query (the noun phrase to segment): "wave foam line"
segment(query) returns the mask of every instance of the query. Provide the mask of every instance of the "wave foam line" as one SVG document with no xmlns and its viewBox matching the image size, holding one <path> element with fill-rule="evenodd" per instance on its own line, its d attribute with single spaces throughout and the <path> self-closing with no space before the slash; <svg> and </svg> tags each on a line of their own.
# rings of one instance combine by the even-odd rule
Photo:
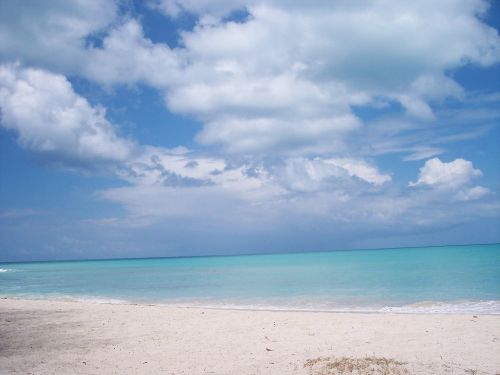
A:
<svg viewBox="0 0 500 375">
<path fill-rule="evenodd" d="M 388 306 L 382 307 L 378 306 L 316 306 L 312 304 L 305 305 L 284 304 L 279 305 L 265 304 L 227 303 L 229 302 L 222 303 L 190 302 L 185 303 L 179 302 L 166 304 L 171 306 L 184 307 L 238 310 L 265 311 L 286 311 L 309 312 L 368 313 L 395 313 L 418 314 L 481 314 L 496 315 L 500 314 L 500 301 L 495 300 L 493 301 L 460 301 L 452 302 L 430 301 L 422 301 L 417 303 L 400 306 Z"/>
<path fill-rule="evenodd" d="M 451 302 L 429 301 L 424 301 L 412 304 L 401 306 L 387 306 L 380 310 L 382 312 L 409 313 L 441 313 L 454 314 L 467 313 L 490 314 L 500 314 L 500 301 L 493 300 L 491 301 L 461 301 Z"/>
</svg>

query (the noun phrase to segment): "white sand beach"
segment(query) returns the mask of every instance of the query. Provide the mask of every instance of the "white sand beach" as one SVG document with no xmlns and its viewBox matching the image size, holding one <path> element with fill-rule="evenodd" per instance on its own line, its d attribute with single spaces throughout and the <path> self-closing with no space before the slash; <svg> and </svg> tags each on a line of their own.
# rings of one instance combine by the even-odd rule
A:
<svg viewBox="0 0 500 375">
<path fill-rule="evenodd" d="M 405 374 L 497 374 L 500 370 L 500 316 L 484 315 L 357 313 L 328 313 L 219 310 L 152 305 L 105 304 L 86 302 L 52 301 L 0 299 L 0 374 L 241 374 L 326 374 L 369 373 Z"/>
</svg>

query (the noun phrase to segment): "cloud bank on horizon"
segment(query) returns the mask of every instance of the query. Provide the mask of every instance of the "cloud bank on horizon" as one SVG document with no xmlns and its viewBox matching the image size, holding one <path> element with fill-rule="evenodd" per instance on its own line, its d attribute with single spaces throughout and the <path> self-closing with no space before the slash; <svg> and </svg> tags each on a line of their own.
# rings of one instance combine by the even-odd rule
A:
<svg viewBox="0 0 500 375">
<path fill-rule="evenodd" d="M 482 0 L 403 3 L 395 0 L 352 1 L 210 0 L 201 1 L 153 0 L 142 2 L 28 0 L 0 3 L 0 135 L 4 149 L 0 169 L 3 182 L 0 206 L 1 259 L 20 259 L 176 255 L 336 249 L 343 248 L 500 241 L 499 103 L 500 35 L 494 21 L 499 6 Z M 46 190 L 38 196 L 37 184 Z"/>
</svg>

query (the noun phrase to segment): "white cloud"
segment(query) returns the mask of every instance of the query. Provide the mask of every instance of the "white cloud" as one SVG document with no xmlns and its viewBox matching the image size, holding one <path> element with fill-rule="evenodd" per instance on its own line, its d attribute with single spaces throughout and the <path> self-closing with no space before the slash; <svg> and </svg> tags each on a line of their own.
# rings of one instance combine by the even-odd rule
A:
<svg viewBox="0 0 500 375">
<path fill-rule="evenodd" d="M 0 103 L 2 110 L 2 125 L 17 132 L 21 144 L 33 151 L 43 154 L 55 154 L 66 164 L 113 162 L 115 175 L 131 185 L 99 192 L 99 197 L 122 205 L 128 212 L 126 218 L 100 221 L 103 224 L 117 226 L 125 225 L 148 226 L 166 219 L 183 218 L 190 221 L 199 218 L 209 221 L 211 226 L 227 227 L 270 228 L 284 220 L 299 223 L 305 221 L 335 224 L 364 223 L 376 226 L 396 222 L 411 211 L 420 212 L 438 199 L 431 193 L 423 191 L 414 196 L 388 194 L 382 187 L 391 180 L 391 175 L 379 171 L 376 166 L 361 158 L 285 157 L 270 165 L 253 159 L 235 163 L 221 157 L 204 156 L 181 147 L 170 149 L 135 144 L 120 137 L 106 118 L 104 109 L 94 107 L 74 92 L 69 82 L 62 76 L 35 69 L 27 69 L 11 65 L 3 65 L 0 71 Z M 471 179 L 481 174 L 470 162 L 460 159 L 444 164 L 438 159 L 430 159 L 422 169 L 418 181 L 411 186 L 422 185 L 453 188 L 455 200 L 466 201 L 477 200 L 490 192 L 485 188 L 467 186 Z M 431 225 L 423 215 L 412 214 L 417 225 Z"/>
<path fill-rule="evenodd" d="M 462 186 L 466 184 L 471 180 L 476 177 L 482 176 L 482 172 L 478 169 L 474 169 L 473 164 L 469 161 L 460 158 L 448 163 L 442 161 L 438 158 L 432 158 L 434 159 L 427 160 L 424 166 L 420 168 L 419 179 L 415 182 L 410 182 L 408 186 L 415 186 L 424 185 L 447 189 L 454 189 Z"/>
<path fill-rule="evenodd" d="M 24 63 L 34 64 L 47 68 L 56 69 L 64 73 L 75 73 L 86 61 L 85 50 L 86 38 L 104 32 L 117 17 L 117 7 L 115 2 L 106 0 L 76 0 L 72 1 L 60 0 L 46 0 L 42 1 L 0 1 L 0 60 L 7 62 L 14 60 L 20 60 Z"/>
<path fill-rule="evenodd" d="M 288 191 L 297 192 L 310 192 L 331 191 L 337 189 L 341 186 L 345 185 L 344 181 L 349 178 L 346 170 L 318 158 L 312 160 L 304 158 L 292 158 L 285 161 L 283 166 L 275 167 L 274 172 L 278 180 Z"/>
<path fill-rule="evenodd" d="M 26 65 L 33 65 L 65 74 L 78 75 L 103 84 L 126 84 L 145 83 L 155 87 L 165 87 L 176 75 L 173 71 L 179 61 L 166 44 L 155 44 L 146 38 L 139 22 L 126 16 L 119 16 L 117 1 L 99 0 L 86 1 L 80 0 L 65 1 L 61 0 L 49 0 L 41 2 L 0 2 L 0 62 L 20 61 Z"/>
<path fill-rule="evenodd" d="M 208 122 L 196 138 L 201 144 L 222 144 L 227 152 L 237 152 L 255 154 L 260 152 L 269 154 L 278 153 L 317 153 L 337 151 L 341 151 L 345 148 L 342 136 L 361 125 L 356 116 L 349 114 L 342 116 L 334 116 L 327 118 L 312 118 L 308 120 L 300 118 L 277 119 L 273 118 L 255 118 L 249 119 L 234 117 L 221 117 Z"/>
<path fill-rule="evenodd" d="M 396 97 L 402 105 L 406 108 L 407 112 L 417 118 L 427 120 L 431 120 L 435 119 L 434 113 L 428 103 L 423 100 L 419 97 L 410 95 L 402 94 L 404 95 L 397 95 Z"/>
<path fill-rule="evenodd" d="M 411 154 L 410 154 L 403 158 L 404 161 L 415 161 L 419 160 L 428 159 L 443 153 L 444 151 L 443 149 L 435 147 L 423 146 L 419 146 L 411 150 Z"/>
<path fill-rule="evenodd" d="M 378 186 L 391 181 L 391 176 L 388 174 L 381 174 L 375 166 L 370 164 L 365 161 L 360 159 L 346 158 L 335 158 L 333 159 L 326 159 L 325 162 L 330 163 L 339 167 L 345 169 L 350 176 L 355 176 L 363 180 L 376 186 Z"/>
<path fill-rule="evenodd" d="M 410 154 L 406 160 L 420 160 L 445 152 L 435 145 L 475 136 L 479 133 L 441 133 L 433 120 L 439 116 L 434 107 L 449 97 L 461 100 L 468 95 L 448 73 L 465 64 L 490 65 L 500 61 L 500 43 L 497 31 L 480 21 L 487 3 L 479 0 L 402 2 L 398 0 L 352 1 L 235 1 L 157 0 L 153 5 L 173 18 L 185 10 L 200 16 L 194 30 L 183 30 L 177 48 L 149 40 L 139 21 L 129 15 L 118 17 L 113 2 L 46 2 L 24 11 L 22 2 L 1 2 L 0 57 L 3 61 L 20 61 L 25 66 L 43 66 L 45 70 L 4 64 L 0 71 L 0 101 L 3 127 L 15 131 L 21 144 L 32 151 L 49 156 L 67 166 L 113 164 L 112 174 L 131 185 L 99 192 L 100 198 L 121 204 L 127 211 L 126 220 L 149 224 L 163 220 L 182 218 L 191 223 L 222 224 L 225 233 L 240 229 L 244 222 L 259 228 L 274 228 L 266 224 L 321 225 L 329 230 L 342 225 L 375 228 L 404 223 L 433 227 L 439 222 L 467 220 L 467 215 L 455 217 L 456 210 L 473 216 L 476 205 L 491 192 L 485 187 L 470 184 L 482 172 L 462 158 L 446 164 L 436 158 L 428 160 L 410 187 L 427 186 L 432 189 L 399 189 L 388 174 L 361 156 L 396 152 Z M 94 106 L 75 92 L 62 73 L 80 76 L 104 85 L 145 84 L 160 90 L 170 111 L 190 115 L 204 124 L 196 139 L 203 145 L 220 145 L 225 152 L 213 157 L 210 147 L 198 151 L 139 145 L 120 136 L 100 106 Z M 358 107 L 384 108 L 396 102 L 403 106 L 409 115 L 399 122 L 384 118 L 378 123 L 363 123 L 356 115 Z M 236 22 L 221 18 L 246 7 L 249 17 Z M 498 205 L 477 210 L 478 214 L 498 212 Z M 112 219 L 107 221 L 119 226 L 119 220 Z"/>
<path fill-rule="evenodd" d="M 496 114 L 495 109 L 477 107 L 472 103 L 465 101 L 456 109 L 440 109 L 438 113 L 439 117 L 437 122 L 421 121 L 415 121 L 408 118 L 389 114 L 382 114 L 372 121 L 367 121 L 360 131 L 355 132 L 356 137 L 348 137 L 352 152 L 365 157 L 392 154 L 402 154 L 402 160 L 409 161 L 428 159 L 444 153 L 453 148 L 453 143 L 466 141 L 473 142 L 484 136 L 489 132 L 493 131 L 495 120 L 500 118 L 500 112 Z"/>
<path fill-rule="evenodd" d="M 110 30 L 109 34 L 103 39 L 101 47 L 89 47 L 85 52 L 86 63 L 82 67 L 80 73 L 89 79 L 105 84 L 126 84 L 145 83 L 155 87 L 166 87 L 177 79 L 180 59 L 166 44 L 155 44 L 145 37 L 141 25 L 135 19 L 129 19 Z"/>
<path fill-rule="evenodd" d="M 465 94 L 465 90 L 455 81 L 448 77 L 442 74 L 426 74 L 418 77 L 411 85 L 411 90 L 419 96 L 428 100 L 440 100 L 452 97 L 460 99 L 464 98 Z"/>
<path fill-rule="evenodd" d="M 0 93 L 1 127 L 17 132 L 19 143 L 26 148 L 44 155 L 58 157 L 56 161 L 65 164 L 79 164 L 88 165 L 94 163 L 124 161 L 130 156 L 133 148 L 133 143 L 118 136 L 114 127 L 105 117 L 105 108 L 91 106 L 87 100 L 74 92 L 71 85 L 64 76 L 54 74 L 38 69 L 29 69 L 23 68 L 18 65 L 1 65 L 0 70 Z"/>
<path fill-rule="evenodd" d="M 361 159 L 347 158 L 329 158 L 325 159 L 317 157 L 313 159 L 301 158 L 287 158 L 282 165 L 275 166 L 272 170 L 272 174 L 276 176 L 276 181 L 289 191 L 298 192 L 308 192 L 335 191 L 345 193 L 355 186 L 360 190 L 364 188 L 355 185 L 359 180 L 374 186 L 379 186 L 387 182 L 391 181 L 391 177 L 386 174 L 380 173 L 376 167 Z M 355 176 L 358 180 L 351 178 Z"/>
<path fill-rule="evenodd" d="M 187 218 L 191 220 L 204 219 L 216 226 L 251 225 L 255 228 L 264 228 L 266 224 L 273 225 L 289 215 L 295 216 L 320 217 L 349 222 L 360 217 L 376 219 L 373 210 L 353 202 L 365 200 L 363 192 L 375 192 L 380 184 L 390 181 L 390 176 L 381 173 L 372 165 L 361 159 L 286 158 L 274 164 L 256 163 L 233 165 L 222 159 L 197 156 L 189 152 L 174 154 L 169 150 L 157 148 L 146 148 L 145 152 L 139 157 L 129 161 L 122 177 L 130 182 L 132 186 L 108 189 L 99 193 L 99 197 L 118 203 L 127 209 L 128 216 L 121 220 L 108 220 L 110 225 L 122 225 L 143 226 L 169 218 Z"/>
<path fill-rule="evenodd" d="M 234 10 L 240 9 L 244 9 L 248 1 L 242 0 L 213 0 L 209 1 L 189 0 L 153 0 L 149 3 L 151 7 L 158 10 L 171 17 L 177 17 L 181 12 L 186 11 L 198 14 L 208 14 L 221 17 L 226 15 Z"/>
<path fill-rule="evenodd" d="M 205 191 L 209 194 L 232 196 L 250 204 L 269 201 L 293 191 L 308 190 L 313 192 L 328 189 L 337 189 L 349 182 L 353 176 L 376 186 L 391 180 L 389 175 L 380 173 L 376 167 L 361 159 L 345 158 L 308 158 L 283 159 L 283 164 L 266 166 L 261 163 L 243 163 L 232 165 L 222 158 L 199 156 L 182 147 L 171 149 L 136 144 L 119 136 L 113 126 L 105 117 L 105 109 L 91 106 L 86 100 L 74 92 L 70 84 L 64 77 L 41 70 L 23 68 L 18 65 L 3 65 L 0 69 L 0 105 L 2 112 L 2 127 L 16 131 L 21 146 L 43 155 L 55 156 L 63 166 L 73 166 L 113 162 L 116 167 L 113 171 L 118 177 L 138 186 L 165 186 L 159 191 L 169 191 L 173 189 L 179 194 L 197 191 Z M 302 134 L 311 131 L 315 137 L 315 128 L 306 128 Z M 339 131 L 342 125 L 333 124 L 333 131 Z M 300 134 L 289 138 L 297 142 L 301 139 Z"/>
<path fill-rule="evenodd" d="M 500 42 L 497 32 L 481 23 L 476 16 L 485 9 L 485 2 L 475 1 L 459 4 L 452 2 L 405 4 L 387 1 L 336 3 L 318 1 L 309 3 L 305 6 L 295 2 L 252 2 L 247 3 L 248 19 L 243 22 L 219 22 L 198 25 L 195 29 L 182 35 L 187 64 L 182 73 L 185 80 L 170 89 L 167 98 L 168 107 L 175 111 L 194 114 L 206 124 L 198 139 L 204 143 L 223 144 L 226 150 L 247 152 L 275 149 L 280 140 L 295 132 L 300 133 L 308 121 L 312 123 L 328 118 L 351 116 L 352 105 L 374 105 L 378 97 L 398 101 L 417 119 L 435 120 L 431 105 L 448 97 L 463 98 L 463 89 L 444 72 L 467 63 L 489 65 L 500 59 Z M 170 6 L 197 14 L 211 13 L 226 14 L 242 5 L 217 1 L 200 3 L 165 1 Z M 332 134 L 326 129 L 305 142 L 312 144 L 327 138 L 332 144 L 331 151 L 336 151 L 345 134 Z M 290 142 L 288 148 L 298 147 L 303 152 L 310 152 L 310 148 Z M 274 131 L 262 132 L 267 126 Z"/>
<path fill-rule="evenodd" d="M 200 226 L 206 231 L 221 230 L 225 233 L 241 233 L 248 230 L 252 233 L 263 231 L 276 232 L 289 225 L 293 228 L 315 228 L 322 233 L 340 233 L 346 230 L 367 229 L 375 233 L 390 226 L 394 231 L 410 232 L 435 229 L 485 216 L 495 216 L 498 211 L 498 203 L 490 202 L 485 205 L 480 199 L 489 193 L 480 187 L 469 188 L 464 186 L 450 194 L 436 194 L 433 189 L 403 191 L 393 188 L 389 189 L 373 188 L 375 184 L 350 177 L 345 169 L 318 159 L 291 158 L 269 169 L 261 165 L 257 174 L 249 173 L 248 167 L 229 169 L 219 174 L 220 179 L 210 184 L 176 186 L 160 184 L 137 185 L 108 189 L 100 192 L 99 197 L 119 204 L 127 210 L 126 217 L 101 222 L 101 225 L 110 225 L 114 227 L 147 226 L 179 219 L 194 226 Z"/>
<path fill-rule="evenodd" d="M 479 199 L 491 193 L 490 190 L 482 186 L 474 186 L 476 187 L 461 189 L 457 194 L 457 199 L 461 201 L 466 201 Z"/>
<path fill-rule="evenodd" d="M 473 164 L 469 161 L 462 159 L 457 159 L 449 163 L 443 162 L 439 158 L 434 158 L 426 161 L 425 165 L 421 168 L 418 181 L 409 183 L 409 187 L 424 186 L 429 186 L 447 195 L 449 199 L 461 201 L 467 201 L 476 200 L 490 194 L 490 190 L 482 186 L 470 186 L 473 179 L 482 176 L 482 172 L 478 169 L 474 169 Z"/>
<path fill-rule="evenodd" d="M 360 124 L 352 110 L 353 106 L 373 106 L 397 100 L 415 119 L 435 120 L 433 105 L 449 97 L 464 98 L 463 89 L 446 73 L 465 64 L 490 65 L 500 61 L 500 39 L 497 31 L 482 22 L 481 17 L 487 9 L 487 1 L 469 0 L 463 2 L 423 0 L 409 4 L 394 0 L 334 2 L 328 1 L 230 1 L 224 0 L 198 1 L 156 0 L 149 4 L 173 18 L 185 10 L 199 17 L 196 28 L 182 32 L 179 45 L 173 49 L 162 43 L 154 43 L 146 37 L 139 22 L 130 18 L 117 19 L 116 7 L 109 2 L 52 2 L 26 10 L 17 2 L 3 2 L 5 21 L 0 28 L 0 53 L 3 59 L 18 59 L 23 62 L 42 65 L 65 73 L 77 74 L 104 84 L 125 84 L 144 83 L 164 91 L 167 105 L 172 111 L 193 115 L 206 125 L 197 139 L 206 144 L 220 144 L 228 151 L 249 153 L 277 149 L 285 153 L 328 153 L 339 151 L 344 144 L 346 132 L 331 131 L 336 125 L 349 123 L 348 130 L 353 132 Z M 245 8 L 249 16 L 238 23 L 220 18 Z M 65 54 L 56 53 L 59 46 L 65 46 Z M 103 43 L 89 43 L 93 36 Z"/>
</svg>

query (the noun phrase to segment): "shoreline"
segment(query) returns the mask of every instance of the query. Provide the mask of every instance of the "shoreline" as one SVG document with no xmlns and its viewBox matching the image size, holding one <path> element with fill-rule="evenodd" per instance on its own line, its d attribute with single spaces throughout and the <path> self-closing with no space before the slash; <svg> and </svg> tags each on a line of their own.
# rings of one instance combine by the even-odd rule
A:
<svg viewBox="0 0 500 375">
<path fill-rule="evenodd" d="M 2 298 L 0 302 L 0 374 L 30 373 L 35 374 L 201 374 L 205 373 L 226 374 L 320 374 L 322 361 L 331 360 L 361 361 L 365 358 L 385 359 L 394 369 L 394 374 L 496 374 L 500 369 L 500 315 L 450 314 L 369 313 L 237 310 L 169 306 L 165 305 L 99 303 L 76 301 L 13 299 Z"/>
<path fill-rule="evenodd" d="M 474 310 L 464 311 L 437 311 L 428 309 L 439 306 L 455 306 L 465 303 L 486 304 L 491 303 L 500 304 L 500 301 L 495 300 L 479 301 L 466 300 L 450 301 L 420 301 L 413 304 L 400 306 L 387 306 L 380 308 L 366 309 L 358 308 L 318 309 L 284 308 L 268 306 L 264 307 L 253 307 L 245 305 L 237 306 L 223 305 L 219 306 L 215 305 L 191 305 L 172 302 L 156 302 L 138 301 L 100 297 L 75 297 L 69 296 L 53 297 L 39 296 L 41 297 L 13 296 L 0 295 L 0 300 L 40 301 L 53 302 L 78 302 L 94 304 L 154 306 L 162 306 L 172 308 L 199 309 L 238 311 L 253 311 L 298 313 L 302 312 L 307 313 L 323 313 L 340 314 L 344 313 L 355 314 L 392 314 L 415 315 L 465 315 L 500 316 L 500 311 L 488 312 Z M 412 305 L 414 310 L 401 311 L 401 309 L 408 308 Z"/>
</svg>

